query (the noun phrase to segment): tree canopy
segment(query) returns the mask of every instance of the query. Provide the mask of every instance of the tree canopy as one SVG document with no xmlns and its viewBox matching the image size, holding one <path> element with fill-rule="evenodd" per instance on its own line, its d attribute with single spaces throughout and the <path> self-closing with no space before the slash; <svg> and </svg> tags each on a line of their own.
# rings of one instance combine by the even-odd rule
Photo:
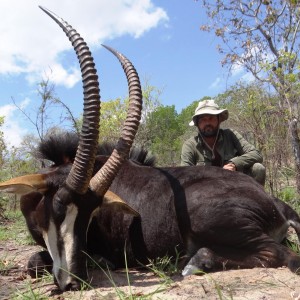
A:
<svg viewBox="0 0 300 300">
<path fill-rule="evenodd" d="M 284 1 L 282 0 L 252 0 L 222 1 L 202 0 L 203 5 L 208 17 L 207 23 L 201 26 L 201 30 L 205 31 L 212 32 L 221 40 L 218 49 L 223 57 L 222 64 L 228 67 L 231 71 L 240 68 L 251 73 L 255 79 L 262 83 L 267 84 L 271 87 L 276 94 L 277 103 L 276 107 L 280 114 L 285 114 L 287 123 L 289 128 L 290 144 L 293 149 L 298 192 L 300 192 L 300 142 L 298 130 L 299 122 L 299 76 L 300 72 L 299 55 L 300 47 L 299 32 L 300 18 L 299 1 L 291 0 Z"/>
</svg>

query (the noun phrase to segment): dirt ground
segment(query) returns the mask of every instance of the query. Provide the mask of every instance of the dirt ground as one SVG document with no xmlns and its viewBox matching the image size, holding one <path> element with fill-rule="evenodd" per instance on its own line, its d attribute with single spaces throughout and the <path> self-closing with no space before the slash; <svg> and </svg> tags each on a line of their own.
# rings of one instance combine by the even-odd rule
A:
<svg viewBox="0 0 300 300">
<path fill-rule="evenodd" d="M 289 299 L 300 300 L 300 276 L 295 275 L 285 268 L 273 269 L 257 268 L 249 270 L 240 270 L 219 272 L 207 275 L 199 276 L 194 275 L 183 278 L 178 275 L 174 276 L 167 282 L 150 271 L 130 270 L 128 277 L 125 269 L 110 273 L 110 279 L 101 270 L 90 270 L 90 274 L 92 289 L 82 292 L 68 292 L 58 295 L 51 296 L 51 292 L 55 287 L 51 280 L 32 280 L 26 274 L 26 269 L 27 259 L 34 253 L 41 249 L 35 246 L 18 246 L 14 241 L 10 241 L 4 244 L 0 244 L 0 260 L 3 264 L 0 270 L 0 299 L 55 299 L 59 300 L 68 299 L 87 299 L 91 300 L 100 299 L 182 299 L 229 299 L 240 300 L 244 299 L 257 300 L 287 300 Z M 38 297 L 27 297 L 31 294 L 40 296 Z M 123 291 L 122 298 L 120 295 Z"/>
</svg>

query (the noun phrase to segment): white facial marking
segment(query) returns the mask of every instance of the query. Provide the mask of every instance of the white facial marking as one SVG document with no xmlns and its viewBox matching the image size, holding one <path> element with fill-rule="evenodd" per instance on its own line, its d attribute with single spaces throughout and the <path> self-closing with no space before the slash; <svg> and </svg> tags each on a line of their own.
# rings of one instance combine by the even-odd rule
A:
<svg viewBox="0 0 300 300">
<path fill-rule="evenodd" d="M 78 214 L 78 209 L 73 203 L 67 206 L 66 216 L 60 227 L 58 233 L 56 227 L 52 219 L 50 221 L 48 232 L 43 232 L 43 236 L 48 250 L 53 260 L 53 273 L 56 278 L 61 289 L 63 290 L 66 285 L 71 282 L 71 277 L 69 273 L 70 267 L 72 263 L 72 257 L 74 246 L 74 225 L 76 218 Z M 58 243 L 62 244 L 61 252 L 59 254 Z"/>
</svg>

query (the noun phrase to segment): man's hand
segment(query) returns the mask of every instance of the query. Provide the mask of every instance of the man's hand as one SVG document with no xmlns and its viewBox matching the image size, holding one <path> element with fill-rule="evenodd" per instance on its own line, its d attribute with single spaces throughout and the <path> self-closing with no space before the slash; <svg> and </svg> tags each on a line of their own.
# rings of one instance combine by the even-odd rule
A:
<svg viewBox="0 0 300 300">
<path fill-rule="evenodd" d="M 231 162 L 223 166 L 223 169 L 226 169 L 232 171 L 236 171 L 236 167 L 234 163 Z"/>
</svg>

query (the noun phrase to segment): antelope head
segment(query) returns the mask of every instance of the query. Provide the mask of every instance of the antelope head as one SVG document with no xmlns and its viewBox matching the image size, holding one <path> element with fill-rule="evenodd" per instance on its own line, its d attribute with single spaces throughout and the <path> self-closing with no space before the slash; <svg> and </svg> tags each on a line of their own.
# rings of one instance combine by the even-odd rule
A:
<svg viewBox="0 0 300 300">
<path fill-rule="evenodd" d="M 34 218 L 41 239 L 52 257 L 53 263 L 53 275 L 61 291 L 80 289 L 80 279 L 87 279 L 86 258 L 86 237 L 89 224 L 93 213 L 104 203 L 118 202 L 122 204 L 122 200 L 108 190 L 123 162 L 127 158 L 141 118 L 142 100 L 142 93 L 138 75 L 132 63 L 122 54 L 109 47 L 104 46 L 116 56 L 120 62 L 126 75 L 129 89 L 129 106 L 125 123 L 117 146 L 108 160 L 98 172 L 94 173 L 94 166 L 98 142 L 99 132 L 100 104 L 100 93 L 97 73 L 91 53 L 87 45 L 81 36 L 68 23 L 45 8 L 39 7 L 61 27 L 71 42 L 78 57 L 82 76 L 84 100 L 83 123 L 79 139 L 79 143 L 74 162 L 42 169 L 40 173 L 27 175 L 9 180 L 0 184 L 0 191 L 22 195 L 21 199 L 25 204 L 37 199 L 37 203 L 34 213 Z"/>
</svg>

